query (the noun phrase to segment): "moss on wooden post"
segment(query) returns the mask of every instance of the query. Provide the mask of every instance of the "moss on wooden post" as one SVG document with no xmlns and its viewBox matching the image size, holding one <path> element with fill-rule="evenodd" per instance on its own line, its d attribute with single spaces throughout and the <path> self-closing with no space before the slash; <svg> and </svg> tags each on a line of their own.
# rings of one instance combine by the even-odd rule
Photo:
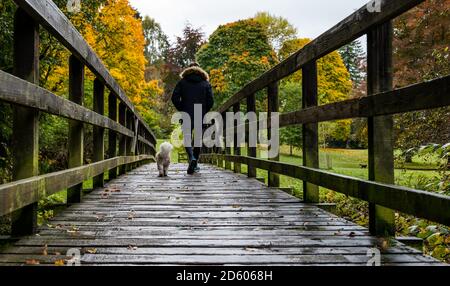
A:
<svg viewBox="0 0 450 286">
<path fill-rule="evenodd" d="M 13 112 L 13 135 L 12 133 L 14 166 L 13 167 L 13 180 L 18 180 L 30 177 L 37 176 L 39 171 L 38 165 L 39 119 L 39 112 L 33 109 L 16 106 Z M 39 84 L 39 25 L 22 9 L 18 8 L 15 15 L 14 24 L 14 66 L 13 71 L 14 75 L 30 82 Z M 36 231 L 37 223 L 37 203 L 32 203 L 12 213 L 12 223 L 11 228 L 13 236 L 19 236 L 31 234 Z"/>
</svg>

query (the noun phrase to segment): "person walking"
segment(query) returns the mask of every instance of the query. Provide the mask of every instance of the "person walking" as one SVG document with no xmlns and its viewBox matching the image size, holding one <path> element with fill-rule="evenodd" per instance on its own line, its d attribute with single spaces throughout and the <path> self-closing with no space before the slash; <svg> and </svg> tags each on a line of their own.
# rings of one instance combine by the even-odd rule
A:
<svg viewBox="0 0 450 286">
<path fill-rule="evenodd" d="M 193 136 L 199 136 L 203 137 L 203 117 L 212 109 L 214 102 L 213 93 L 208 74 L 200 67 L 198 63 L 193 63 L 180 74 L 181 80 L 177 83 L 172 96 L 172 102 L 177 110 L 188 114 L 191 120 L 190 129 L 183 128 L 184 143 L 191 142 L 190 146 L 185 146 L 189 161 L 189 165 L 187 173 L 191 175 L 199 171 L 198 162 L 202 148 L 198 146 L 193 147 Z M 194 129 L 195 111 L 195 105 L 201 105 L 202 109 L 201 120 L 202 131 L 197 134 L 193 133 Z"/>
</svg>

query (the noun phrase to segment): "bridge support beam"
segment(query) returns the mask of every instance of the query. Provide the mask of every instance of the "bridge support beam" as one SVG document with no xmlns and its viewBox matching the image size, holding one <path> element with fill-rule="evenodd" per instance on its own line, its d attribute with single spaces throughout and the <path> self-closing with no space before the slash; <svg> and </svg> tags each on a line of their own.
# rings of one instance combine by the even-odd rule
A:
<svg viewBox="0 0 450 286">
<path fill-rule="evenodd" d="M 369 180 L 385 183 L 394 184 L 394 178 L 393 137 L 393 119 L 391 115 L 386 116 L 368 117 L 368 124 L 369 165 Z M 385 91 L 392 90 L 392 23 L 388 22 L 371 29 L 367 35 L 368 65 L 368 77 L 367 90 L 369 95 Z M 395 216 L 393 210 L 374 204 L 369 204 L 369 230 L 373 235 L 388 236 L 395 236 Z"/>
<path fill-rule="evenodd" d="M 303 165 L 307 167 L 319 168 L 319 159 L 318 136 L 318 123 L 302 124 L 302 139 Z M 316 106 L 318 105 L 317 62 L 313 61 L 306 64 L 302 69 L 302 107 L 305 108 Z M 312 203 L 319 203 L 319 187 L 310 183 L 303 182 L 303 198 L 305 202 Z"/>
<path fill-rule="evenodd" d="M 13 167 L 13 179 L 14 181 L 30 177 L 37 176 L 39 172 L 38 164 L 39 120 L 39 112 L 30 108 L 15 106 L 13 112 L 13 135 L 12 133 L 14 166 Z M 39 26 L 23 9 L 18 8 L 15 15 L 14 22 L 14 68 L 13 72 L 15 76 L 36 84 L 39 82 Z M 19 236 L 32 234 L 36 231 L 37 225 L 37 203 L 33 203 L 12 213 L 12 236 Z"/>
<path fill-rule="evenodd" d="M 267 89 L 268 97 L 268 120 L 270 121 L 271 116 L 272 112 L 279 112 L 279 86 L 278 81 L 274 83 L 270 84 Z M 268 171 L 268 183 L 269 187 L 279 187 L 280 185 L 280 179 L 279 175 L 274 173 L 270 171 Z M 275 161 L 279 161 L 279 152 L 276 157 L 269 159 Z M 272 138 L 271 130 L 269 127 L 268 132 L 268 138 Z"/>
<path fill-rule="evenodd" d="M 117 117 L 117 99 L 116 95 L 112 92 L 110 92 L 108 98 L 108 115 L 110 119 L 116 122 L 117 122 L 118 118 Z M 117 156 L 117 134 L 114 132 L 110 130 L 108 133 L 108 156 L 109 158 L 113 158 Z M 109 180 L 111 180 L 117 178 L 117 174 L 118 168 L 116 167 L 111 169 L 110 169 L 108 173 Z"/>
<path fill-rule="evenodd" d="M 246 125 L 246 131 L 247 151 L 247 156 L 256 158 L 257 154 L 257 152 L 256 147 L 250 147 L 250 125 L 248 125 L 250 124 Z M 247 97 L 246 101 L 247 107 L 247 113 L 252 112 L 256 112 L 256 101 L 255 94 L 252 94 Z M 248 177 L 252 178 L 256 178 L 256 173 L 257 175 L 256 169 L 251 165 L 247 165 L 248 169 L 247 173 Z"/>
<path fill-rule="evenodd" d="M 78 167 L 83 165 L 84 141 L 84 128 L 83 123 L 73 120 L 69 120 L 68 154 L 69 158 L 68 167 L 73 168 Z M 69 100 L 83 106 L 84 96 L 84 66 L 75 56 L 71 55 L 69 59 Z M 68 189 L 67 194 L 67 203 L 70 204 L 81 202 L 82 183 Z"/>
<path fill-rule="evenodd" d="M 94 162 L 96 162 L 104 160 L 104 154 L 105 150 L 104 145 L 104 128 L 94 126 L 93 131 L 93 156 Z M 93 95 L 94 99 L 94 111 L 99 114 L 104 115 L 104 92 L 105 88 L 103 84 L 98 79 L 94 79 L 94 91 Z M 104 173 L 103 173 L 93 178 L 93 187 L 95 188 L 104 187 Z"/>
</svg>

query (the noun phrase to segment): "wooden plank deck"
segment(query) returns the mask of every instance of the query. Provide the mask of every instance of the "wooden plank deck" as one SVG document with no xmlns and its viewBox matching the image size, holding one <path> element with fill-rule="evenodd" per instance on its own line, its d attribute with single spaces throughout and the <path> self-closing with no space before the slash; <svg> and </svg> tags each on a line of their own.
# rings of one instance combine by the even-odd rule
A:
<svg viewBox="0 0 450 286">
<path fill-rule="evenodd" d="M 366 265 L 369 258 L 366 253 L 373 248 L 382 248 L 381 265 L 438 265 L 438 261 L 423 255 L 418 251 L 394 241 L 386 242 L 370 236 L 366 229 L 324 211 L 315 206 L 302 203 L 297 199 L 277 189 L 269 188 L 256 180 L 208 165 L 202 165 L 202 173 L 192 176 L 185 175 L 186 164 L 173 165 L 168 178 L 158 178 L 155 163 L 141 167 L 113 181 L 85 196 L 82 203 L 68 208 L 39 229 L 38 235 L 23 238 L 0 254 L 0 265 L 23 265 L 33 260 L 38 261 L 39 265 L 54 264 L 56 260 L 65 259 L 67 251 L 72 248 L 81 250 L 81 265 Z"/>
</svg>

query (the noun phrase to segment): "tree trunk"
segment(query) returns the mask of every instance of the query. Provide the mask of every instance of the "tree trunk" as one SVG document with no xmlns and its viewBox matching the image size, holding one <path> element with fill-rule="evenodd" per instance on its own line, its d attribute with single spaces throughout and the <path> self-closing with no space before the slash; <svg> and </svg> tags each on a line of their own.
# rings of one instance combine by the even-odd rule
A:
<svg viewBox="0 0 450 286">
<path fill-rule="evenodd" d="M 290 145 L 290 156 L 293 156 L 293 145 Z"/>
</svg>

